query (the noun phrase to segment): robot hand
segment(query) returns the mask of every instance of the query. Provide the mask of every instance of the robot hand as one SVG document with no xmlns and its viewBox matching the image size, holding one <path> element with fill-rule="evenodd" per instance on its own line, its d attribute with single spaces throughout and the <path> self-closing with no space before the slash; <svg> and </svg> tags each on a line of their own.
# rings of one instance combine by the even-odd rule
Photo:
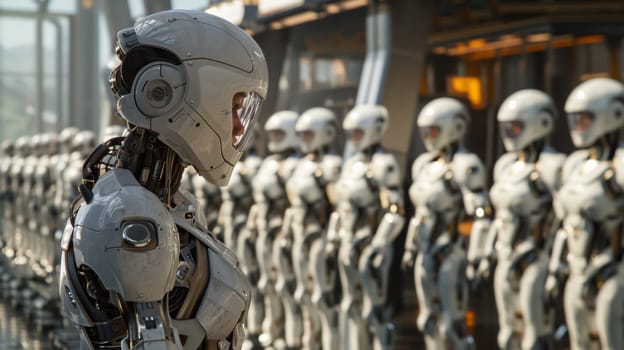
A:
<svg viewBox="0 0 624 350">
<path fill-rule="evenodd" d="M 491 271 L 491 264 L 489 258 L 485 258 L 480 261 L 480 262 L 477 268 L 476 274 L 476 278 L 480 280 L 486 280 L 489 278 Z"/>
<path fill-rule="evenodd" d="M 325 249 L 325 253 L 326 259 L 335 259 L 337 258 L 338 248 L 338 242 L 333 241 L 329 241 L 326 246 Z"/>
<path fill-rule="evenodd" d="M 410 250 L 406 250 L 403 256 L 401 264 L 402 269 L 407 270 L 412 270 L 414 267 L 416 255 L 414 251 Z"/>
<path fill-rule="evenodd" d="M 548 274 L 545 284 L 545 295 L 547 300 L 549 301 L 553 301 L 557 299 L 559 293 L 558 286 L 559 288 L 558 283 L 559 285 L 557 278 L 554 274 Z"/>
</svg>

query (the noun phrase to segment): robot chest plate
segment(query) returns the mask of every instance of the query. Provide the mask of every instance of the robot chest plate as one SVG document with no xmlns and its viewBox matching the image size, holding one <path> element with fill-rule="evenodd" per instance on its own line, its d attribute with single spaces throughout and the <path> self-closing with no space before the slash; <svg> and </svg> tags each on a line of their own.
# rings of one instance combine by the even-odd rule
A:
<svg viewBox="0 0 624 350">
<path fill-rule="evenodd" d="M 303 158 L 298 165 L 293 174 L 286 184 L 288 193 L 293 203 L 298 203 L 298 201 L 303 201 L 307 203 L 312 203 L 320 200 L 323 196 L 322 190 L 319 186 L 315 177 L 315 175 L 317 168 L 317 163 Z"/>
<path fill-rule="evenodd" d="M 278 174 L 280 170 L 280 162 L 276 160 L 267 159 L 260 168 L 257 175 L 254 177 L 253 186 L 254 193 L 261 198 L 265 196 L 272 199 L 276 198 L 283 194 L 282 186 Z"/>
<path fill-rule="evenodd" d="M 351 163 L 349 167 L 344 169 L 338 182 L 336 187 L 338 192 L 339 199 L 342 201 L 347 201 L 360 207 L 370 206 L 378 195 L 372 191 L 366 177 L 369 167 L 367 162 L 359 161 L 355 162 Z"/>
<path fill-rule="evenodd" d="M 564 211 L 566 216 L 573 215 L 581 215 L 589 220 L 600 222 L 617 214 L 618 208 L 621 207 L 622 198 L 610 196 L 607 192 L 603 175 L 609 168 L 608 163 L 594 160 L 587 160 L 574 171 L 560 190 L 557 195 L 557 200 Z"/>
<path fill-rule="evenodd" d="M 530 182 L 530 174 L 535 171 L 535 165 L 517 161 L 507 169 L 492 187 L 490 191 L 490 196 L 492 203 L 497 210 L 505 210 L 523 216 L 531 214 L 542 209 L 542 204 L 537 194 L 531 189 Z"/>
<path fill-rule="evenodd" d="M 449 167 L 444 163 L 436 161 L 426 165 L 417 176 L 417 180 L 412 185 L 409 190 L 410 198 L 416 206 L 425 206 L 434 211 L 439 212 L 447 210 L 455 207 L 460 194 L 455 194 L 450 192 L 448 183 L 453 180 L 444 177 L 451 174 Z"/>
</svg>

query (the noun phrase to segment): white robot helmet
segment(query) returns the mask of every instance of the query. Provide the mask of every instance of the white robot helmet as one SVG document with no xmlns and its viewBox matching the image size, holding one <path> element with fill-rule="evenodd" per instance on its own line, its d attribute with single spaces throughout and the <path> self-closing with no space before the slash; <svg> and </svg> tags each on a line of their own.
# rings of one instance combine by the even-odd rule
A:
<svg viewBox="0 0 624 350">
<path fill-rule="evenodd" d="M 462 142 L 470 121 L 470 116 L 465 106 L 459 101 L 455 99 L 447 97 L 442 97 L 433 100 L 426 104 L 421 111 L 418 116 L 417 124 L 419 128 L 423 142 L 428 151 L 438 151 L 456 142 Z"/>
<path fill-rule="evenodd" d="M 307 110 L 302 114 L 296 123 L 295 130 L 300 140 L 300 146 L 302 151 L 306 153 L 312 152 L 330 144 L 336 136 L 337 132 L 337 120 L 334 112 L 326 108 L 320 107 L 316 107 Z"/>
<path fill-rule="evenodd" d="M 584 82 L 577 86 L 570 94 L 565 103 L 565 111 L 567 115 L 572 140 L 576 147 L 587 147 L 592 145 L 601 137 L 624 127 L 624 85 L 617 81 L 606 78 L 596 78 Z"/>
<path fill-rule="evenodd" d="M 96 137 L 94 132 L 89 130 L 82 130 L 73 137 L 71 147 L 72 151 L 78 152 L 85 155 L 92 151 L 96 144 Z"/>
<path fill-rule="evenodd" d="M 346 138 L 355 151 L 360 151 L 364 150 L 373 145 L 380 143 L 383 136 L 387 128 L 389 120 L 387 109 L 381 105 L 361 105 L 355 107 L 348 112 L 343 122 L 343 129 L 345 130 Z"/>
<path fill-rule="evenodd" d="M 273 153 L 285 151 L 285 150 L 299 147 L 299 141 L 295 132 L 295 126 L 299 117 L 298 113 L 291 111 L 281 111 L 275 113 L 269 117 L 264 127 L 268 140 L 268 150 Z"/>
<path fill-rule="evenodd" d="M 124 134 L 127 130 L 128 129 L 123 126 L 119 125 L 109 125 L 102 130 L 100 141 L 103 142 L 113 138 L 123 136 Z"/>
<path fill-rule="evenodd" d="M 513 152 L 519 151 L 533 143 L 548 136 L 553 130 L 554 124 L 558 117 L 558 114 L 552 98 L 545 93 L 541 91 L 533 89 L 525 89 L 516 92 L 507 97 L 503 102 L 498 112 L 497 117 L 501 131 L 502 139 L 504 145 L 507 150 Z"/>
<path fill-rule="evenodd" d="M 268 72 L 265 58 L 259 46 L 246 32 L 224 19 L 200 11 L 172 10 L 150 15 L 138 20 L 134 27 L 118 31 L 118 53 L 122 60 L 121 64 L 111 72 L 111 88 L 119 96 L 118 109 L 120 116 L 131 124 L 157 133 L 158 139 L 175 151 L 182 161 L 193 166 L 206 179 L 219 185 L 224 185 L 228 182 L 233 166 L 240 158 L 261 105 L 267 94 Z"/>
</svg>

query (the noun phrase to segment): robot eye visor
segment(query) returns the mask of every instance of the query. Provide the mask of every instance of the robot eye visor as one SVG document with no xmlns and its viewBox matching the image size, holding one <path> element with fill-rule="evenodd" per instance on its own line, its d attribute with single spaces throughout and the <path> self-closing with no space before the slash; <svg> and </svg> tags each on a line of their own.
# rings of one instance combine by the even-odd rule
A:
<svg viewBox="0 0 624 350">
<path fill-rule="evenodd" d="M 358 142 L 362 139 L 364 135 L 364 131 L 361 129 L 357 128 L 355 129 L 345 130 L 345 135 L 347 140 L 349 140 L 353 142 Z"/>
<path fill-rule="evenodd" d="M 241 152 L 244 150 L 253 133 L 253 127 L 260 110 L 263 100 L 261 96 L 254 92 L 245 93 L 243 92 L 239 92 L 233 96 L 232 103 L 232 121 L 233 125 L 232 134 L 232 144 L 235 149 Z"/>
<path fill-rule="evenodd" d="M 509 121 L 500 122 L 500 126 L 501 132 L 505 137 L 510 138 L 516 138 L 521 135 L 525 128 L 525 124 L 521 121 L 517 120 Z"/>
<path fill-rule="evenodd" d="M 581 111 L 577 112 L 569 113 L 567 115 L 569 123 L 570 128 L 575 131 L 584 131 L 590 128 L 593 123 L 595 119 L 595 113 L 588 111 Z"/>
<path fill-rule="evenodd" d="M 303 141 L 306 143 L 311 143 L 314 139 L 315 134 L 313 130 L 302 130 L 304 131 L 299 131 L 297 132 L 297 136 Z"/>
<path fill-rule="evenodd" d="M 436 139 L 440 136 L 441 132 L 441 128 L 439 126 L 435 125 L 432 125 L 428 126 L 423 126 L 419 128 L 420 130 L 421 138 L 424 140 L 430 140 L 432 141 Z"/>
<path fill-rule="evenodd" d="M 272 130 L 268 130 L 267 133 L 268 141 L 278 143 L 282 141 L 286 138 L 286 133 L 284 130 L 278 129 L 274 129 Z"/>
</svg>

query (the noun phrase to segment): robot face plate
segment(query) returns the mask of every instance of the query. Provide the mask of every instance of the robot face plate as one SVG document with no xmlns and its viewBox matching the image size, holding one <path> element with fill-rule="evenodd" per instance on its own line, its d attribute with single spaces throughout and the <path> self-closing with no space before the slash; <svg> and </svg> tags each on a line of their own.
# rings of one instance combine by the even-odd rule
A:
<svg viewBox="0 0 624 350">
<path fill-rule="evenodd" d="M 436 142 L 440 134 L 441 130 L 439 126 L 433 125 L 432 126 L 422 127 L 419 128 L 422 139 L 427 149 L 431 151 L 432 150 L 437 149 Z"/>
<path fill-rule="evenodd" d="M 232 120 L 233 118 L 232 144 L 236 150 L 243 152 L 246 146 L 253 133 L 250 130 L 254 124 L 255 120 L 263 101 L 262 97 L 253 92 L 246 94 L 239 93 L 234 96 L 233 103 Z"/>
</svg>

